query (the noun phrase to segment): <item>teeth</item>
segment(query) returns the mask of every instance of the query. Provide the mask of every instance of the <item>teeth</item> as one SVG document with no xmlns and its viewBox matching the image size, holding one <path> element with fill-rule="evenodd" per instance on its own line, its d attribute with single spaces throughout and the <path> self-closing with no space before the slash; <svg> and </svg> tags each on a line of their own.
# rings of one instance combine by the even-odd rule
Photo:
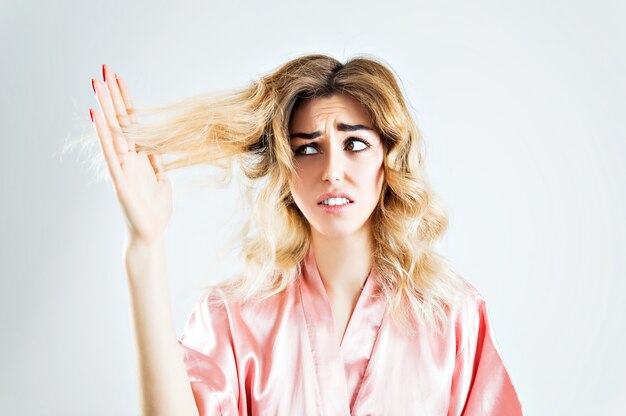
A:
<svg viewBox="0 0 626 416">
<path fill-rule="evenodd" d="M 335 205 L 344 205 L 349 203 L 349 200 L 345 198 L 329 198 L 329 199 L 322 201 L 321 204 L 326 205 L 334 206 Z"/>
</svg>

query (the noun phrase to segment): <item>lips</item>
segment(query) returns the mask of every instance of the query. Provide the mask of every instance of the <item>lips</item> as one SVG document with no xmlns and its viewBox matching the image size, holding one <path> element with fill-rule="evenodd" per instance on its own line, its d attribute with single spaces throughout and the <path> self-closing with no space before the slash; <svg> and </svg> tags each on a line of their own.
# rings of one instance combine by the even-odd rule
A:
<svg viewBox="0 0 626 416">
<path fill-rule="evenodd" d="M 319 196 L 317 200 L 317 204 L 319 204 L 323 201 L 330 198 L 344 198 L 348 199 L 349 202 L 352 203 L 354 202 L 352 198 L 346 193 L 340 192 L 339 193 L 335 192 L 328 192 L 330 193 L 325 193 Z"/>
</svg>

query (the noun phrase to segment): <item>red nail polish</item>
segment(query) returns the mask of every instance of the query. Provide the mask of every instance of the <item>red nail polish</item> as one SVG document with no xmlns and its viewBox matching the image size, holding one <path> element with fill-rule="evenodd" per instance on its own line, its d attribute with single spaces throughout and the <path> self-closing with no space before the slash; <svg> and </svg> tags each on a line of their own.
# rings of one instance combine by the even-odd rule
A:
<svg viewBox="0 0 626 416">
<path fill-rule="evenodd" d="M 91 109 L 90 107 L 89 112 L 91 119 L 92 123 L 94 122 L 93 109 Z"/>
<path fill-rule="evenodd" d="M 96 91 L 95 86 L 95 81 L 92 77 L 91 81 L 92 85 L 92 88 L 94 92 L 95 95 Z"/>
<path fill-rule="evenodd" d="M 105 74 L 106 65 L 104 64 L 102 64 L 102 73 L 104 82 L 106 82 L 106 72 Z"/>
</svg>

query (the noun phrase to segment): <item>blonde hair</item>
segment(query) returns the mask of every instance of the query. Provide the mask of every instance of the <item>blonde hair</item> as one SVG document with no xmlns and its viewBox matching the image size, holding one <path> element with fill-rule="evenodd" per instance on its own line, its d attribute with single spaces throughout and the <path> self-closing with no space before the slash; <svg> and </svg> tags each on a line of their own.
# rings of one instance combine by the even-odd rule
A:
<svg viewBox="0 0 626 416">
<path fill-rule="evenodd" d="M 432 246 L 443 234 L 448 224 L 447 216 L 425 179 L 422 140 L 394 75 L 384 64 L 370 57 L 356 57 L 343 64 L 334 58 L 323 55 L 305 55 L 292 60 L 243 89 L 224 93 L 198 96 L 166 106 L 136 109 L 135 113 L 174 113 L 169 119 L 149 124 L 138 123 L 122 129 L 124 134 L 136 143 L 138 151 L 176 156 L 164 164 L 165 171 L 194 165 L 209 164 L 230 171 L 235 162 L 249 186 L 249 195 L 256 209 L 241 228 L 239 248 L 244 264 L 242 275 L 218 286 L 227 300 L 245 301 L 262 299 L 280 292 L 294 282 L 301 271 L 300 267 L 310 243 L 310 226 L 294 202 L 289 189 L 289 178 L 295 177 L 294 156 L 289 144 L 288 126 L 294 105 L 304 99 L 335 94 L 347 94 L 360 102 L 369 113 L 385 145 L 384 182 L 379 201 L 372 215 L 375 266 L 384 297 L 388 301 L 393 319 L 408 332 L 415 330 L 412 317 L 441 333 L 447 328 L 447 308 L 459 301 L 464 284 Z"/>
</svg>

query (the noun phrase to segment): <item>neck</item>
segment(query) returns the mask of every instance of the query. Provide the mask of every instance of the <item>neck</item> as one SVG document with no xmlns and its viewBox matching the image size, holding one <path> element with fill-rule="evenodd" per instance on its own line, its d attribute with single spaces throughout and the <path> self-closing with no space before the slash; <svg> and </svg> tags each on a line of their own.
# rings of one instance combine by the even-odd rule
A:
<svg viewBox="0 0 626 416">
<path fill-rule="evenodd" d="M 373 242 L 370 229 L 362 226 L 362 229 L 353 234 L 339 238 L 331 238 L 323 235 L 312 229 L 311 236 L 312 247 L 319 273 L 329 297 L 343 297 L 347 296 L 351 298 L 359 293 L 372 267 L 373 261 Z"/>
</svg>

